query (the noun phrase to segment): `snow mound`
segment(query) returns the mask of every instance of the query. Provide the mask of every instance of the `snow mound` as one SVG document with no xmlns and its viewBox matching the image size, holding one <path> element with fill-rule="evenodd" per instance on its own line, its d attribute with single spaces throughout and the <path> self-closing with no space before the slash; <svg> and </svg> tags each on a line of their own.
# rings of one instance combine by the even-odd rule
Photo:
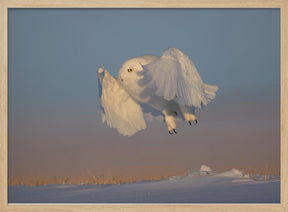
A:
<svg viewBox="0 0 288 212">
<path fill-rule="evenodd" d="M 198 176 L 209 175 L 213 174 L 212 170 L 209 166 L 205 165 L 201 165 L 200 169 L 196 171 L 193 171 L 188 174 L 188 176 Z"/>
<path fill-rule="evenodd" d="M 169 178 L 168 179 L 172 181 L 173 180 L 178 180 L 184 177 L 180 176 L 173 176 Z"/>
<path fill-rule="evenodd" d="M 231 177 L 243 177 L 244 175 L 245 174 L 241 171 L 237 169 L 236 169 L 232 168 L 234 169 L 218 174 L 218 176 Z"/>
<path fill-rule="evenodd" d="M 200 172 L 212 172 L 212 170 L 209 166 L 203 165 L 202 165 L 200 169 Z"/>
</svg>

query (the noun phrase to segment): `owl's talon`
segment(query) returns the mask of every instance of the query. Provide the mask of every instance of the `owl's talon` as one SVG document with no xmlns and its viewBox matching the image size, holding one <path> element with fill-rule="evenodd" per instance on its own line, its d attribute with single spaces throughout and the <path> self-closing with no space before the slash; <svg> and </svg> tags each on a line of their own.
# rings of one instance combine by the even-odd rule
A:
<svg viewBox="0 0 288 212">
<path fill-rule="evenodd" d="M 177 133 L 175 129 L 174 128 L 173 130 L 176 135 Z"/>
<path fill-rule="evenodd" d="M 188 121 L 189 125 L 192 125 L 191 121 Z"/>
<path fill-rule="evenodd" d="M 196 118 L 195 120 L 195 124 L 199 123 L 198 122 Z"/>
<path fill-rule="evenodd" d="M 175 134 L 173 132 L 169 131 L 168 130 L 169 134 L 173 135 L 171 134 Z"/>
</svg>

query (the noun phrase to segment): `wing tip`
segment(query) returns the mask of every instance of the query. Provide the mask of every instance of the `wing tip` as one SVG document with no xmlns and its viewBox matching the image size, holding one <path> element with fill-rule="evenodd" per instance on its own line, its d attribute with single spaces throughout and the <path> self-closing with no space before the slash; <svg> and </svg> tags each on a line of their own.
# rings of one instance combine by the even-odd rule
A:
<svg viewBox="0 0 288 212">
<path fill-rule="evenodd" d="M 215 85 L 211 85 L 205 84 L 205 91 L 210 92 L 217 92 L 219 88 L 219 87 Z"/>
<path fill-rule="evenodd" d="M 98 74 L 102 74 L 105 70 L 104 66 L 103 65 L 102 63 L 101 65 L 98 69 L 97 72 Z"/>
</svg>

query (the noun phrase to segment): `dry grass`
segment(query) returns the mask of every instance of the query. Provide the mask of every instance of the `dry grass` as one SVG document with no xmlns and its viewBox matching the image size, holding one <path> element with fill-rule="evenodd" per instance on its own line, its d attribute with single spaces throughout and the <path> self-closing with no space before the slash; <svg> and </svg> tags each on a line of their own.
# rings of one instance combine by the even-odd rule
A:
<svg viewBox="0 0 288 212">
<path fill-rule="evenodd" d="M 76 185 L 82 184 L 86 185 L 91 184 L 117 184 L 132 183 L 138 181 L 153 181 L 165 179 L 170 177 L 171 176 L 166 176 L 144 177 L 141 178 L 137 177 L 127 177 L 119 176 L 115 177 L 108 175 L 101 174 L 100 176 L 90 175 L 89 177 L 77 178 L 73 179 L 69 177 L 56 177 L 56 175 L 53 179 L 47 180 L 49 179 L 41 179 L 37 177 L 33 179 L 24 179 L 20 177 L 16 177 L 13 179 L 9 179 L 8 184 L 9 185 L 23 185 L 36 186 L 52 184 L 78 184 Z"/>
<path fill-rule="evenodd" d="M 82 184 L 86 185 L 91 184 L 119 184 L 132 183 L 138 181 L 155 181 L 159 180 L 166 179 L 174 175 L 157 176 L 149 177 L 135 177 L 131 176 L 127 177 L 121 176 L 113 176 L 109 173 L 105 175 L 106 174 L 95 175 L 88 171 L 87 177 L 73 178 L 68 176 L 60 177 L 55 176 L 51 179 L 48 179 L 37 177 L 30 179 L 26 179 L 19 177 L 20 176 L 8 180 L 8 185 L 21 185 L 38 186 L 52 184 L 73 184 L 77 185 Z M 246 168 L 238 167 L 237 169 L 243 172 L 243 174 L 254 180 L 271 180 L 276 176 L 280 176 L 280 168 L 274 168 L 270 166 L 265 166 L 267 167 L 259 169 L 255 168 Z M 182 174 L 186 177 L 190 172 L 189 170 Z"/>
<path fill-rule="evenodd" d="M 260 169 L 254 168 L 239 168 L 240 171 L 242 171 L 244 176 L 248 176 L 250 179 L 257 180 L 265 180 L 265 181 L 273 179 L 276 176 L 280 176 L 280 170 L 279 168 L 269 167 L 271 166 L 267 166 L 265 167 Z"/>
</svg>

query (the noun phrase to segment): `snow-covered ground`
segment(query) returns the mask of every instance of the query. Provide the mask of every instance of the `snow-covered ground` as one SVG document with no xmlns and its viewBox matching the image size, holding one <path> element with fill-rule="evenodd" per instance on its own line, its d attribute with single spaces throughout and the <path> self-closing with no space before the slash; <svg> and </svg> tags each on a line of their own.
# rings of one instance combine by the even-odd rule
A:
<svg viewBox="0 0 288 212">
<path fill-rule="evenodd" d="M 31 186 L 9 186 L 8 193 L 8 199 L 9 203 L 280 203 L 280 177 L 277 176 L 265 181 L 263 177 L 259 175 L 257 180 L 252 180 L 247 176 L 243 176 L 243 173 L 235 169 L 223 173 L 217 174 L 213 173 L 210 167 L 206 166 L 202 166 L 200 170 L 192 172 L 187 176 L 177 176 L 164 180 L 158 181 L 138 182 L 129 184 L 113 185 L 71 185 L 67 184 L 59 185 Z"/>
</svg>

